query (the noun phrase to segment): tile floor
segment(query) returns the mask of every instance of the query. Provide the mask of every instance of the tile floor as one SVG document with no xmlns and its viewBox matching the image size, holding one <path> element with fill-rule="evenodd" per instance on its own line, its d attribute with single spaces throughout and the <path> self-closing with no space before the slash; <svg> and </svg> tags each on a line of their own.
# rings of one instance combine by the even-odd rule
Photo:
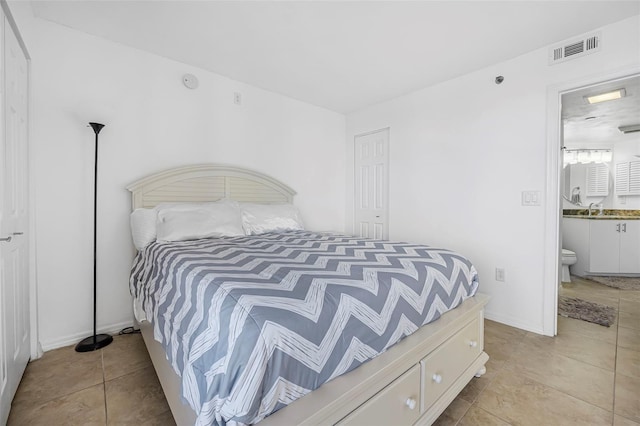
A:
<svg viewBox="0 0 640 426">
<path fill-rule="evenodd" d="M 573 283 L 564 285 L 562 294 L 616 307 L 619 311 L 615 324 L 608 328 L 578 320 L 559 317 L 559 335 L 554 338 L 545 337 L 486 320 L 485 333 L 485 349 L 491 358 L 487 365 L 487 373 L 469 384 L 437 421 L 436 425 L 593 425 L 640 426 L 640 291 L 619 290 L 576 278 Z M 29 364 L 15 398 L 8 425 L 170 425 L 174 423 L 140 335 L 115 336 L 111 345 L 97 352 L 78 354 L 70 347 L 49 351 L 40 359 Z"/>
</svg>

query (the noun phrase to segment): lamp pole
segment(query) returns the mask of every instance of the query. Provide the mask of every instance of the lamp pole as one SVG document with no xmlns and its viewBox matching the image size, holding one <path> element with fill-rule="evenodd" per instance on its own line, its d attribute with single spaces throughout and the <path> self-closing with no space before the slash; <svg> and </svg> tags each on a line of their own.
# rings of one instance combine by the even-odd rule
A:
<svg viewBox="0 0 640 426">
<path fill-rule="evenodd" d="M 100 123 L 90 122 L 89 124 L 92 128 L 95 134 L 95 149 L 94 172 L 94 217 L 93 240 L 93 335 L 86 338 L 79 342 L 74 349 L 78 352 L 87 352 L 99 349 L 108 345 L 113 341 L 113 336 L 106 334 L 97 334 L 96 316 L 97 306 L 97 299 L 96 295 L 97 289 L 97 188 L 98 166 L 98 135 L 105 125 Z"/>
</svg>

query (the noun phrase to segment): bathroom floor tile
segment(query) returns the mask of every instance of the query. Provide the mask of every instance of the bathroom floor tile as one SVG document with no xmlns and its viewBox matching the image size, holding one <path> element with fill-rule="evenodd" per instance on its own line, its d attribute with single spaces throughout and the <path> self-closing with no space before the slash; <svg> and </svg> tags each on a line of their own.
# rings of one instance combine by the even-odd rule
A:
<svg viewBox="0 0 640 426">
<path fill-rule="evenodd" d="M 640 301 L 628 300 L 620 298 L 620 311 L 622 312 L 636 314 L 640 314 Z M 636 292 L 631 292 L 628 294 L 633 294 Z"/>
<path fill-rule="evenodd" d="M 572 283 L 563 283 L 559 293 L 564 296 L 580 298 L 598 303 L 602 303 L 611 306 L 617 307 L 619 299 L 619 294 L 620 290 L 586 280 L 577 279 Z"/>
<path fill-rule="evenodd" d="M 640 330 L 640 312 L 633 313 L 627 312 L 623 312 L 619 312 L 618 322 L 621 327 L 633 329 Z"/>
<path fill-rule="evenodd" d="M 622 374 L 616 374 L 615 393 L 615 405 L 614 412 L 617 414 L 636 422 L 640 422 L 640 378 L 634 378 L 628 377 Z"/>
<path fill-rule="evenodd" d="M 621 302 L 623 300 L 640 303 L 640 291 L 634 290 L 621 290 L 619 294 L 620 298 Z"/>
<path fill-rule="evenodd" d="M 635 422 L 631 420 L 615 414 L 614 419 L 613 426 L 640 426 L 640 423 Z"/>
<path fill-rule="evenodd" d="M 640 352 L 625 348 L 619 347 L 617 351 L 617 357 L 616 372 L 631 377 L 640 379 Z M 638 392 L 640 396 L 640 388 Z"/>
<path fill-rule="evenodd" d="M 618 346 L 636 351 L 640 351 L 640 330 L 638 330 L 622 327 L 618 327 Z"/>
<path fill-rule="evenodd" d="M 612 423 L 612 413 L 517 373 L 501 371 L 496 379 L 482 392 L 477 402 L 478 407 L 507 422 L 516 425 L 529 426 L 552 425 L 574 425 L 578 426 L 591 425 L 606 425 Z"/>
</svg>

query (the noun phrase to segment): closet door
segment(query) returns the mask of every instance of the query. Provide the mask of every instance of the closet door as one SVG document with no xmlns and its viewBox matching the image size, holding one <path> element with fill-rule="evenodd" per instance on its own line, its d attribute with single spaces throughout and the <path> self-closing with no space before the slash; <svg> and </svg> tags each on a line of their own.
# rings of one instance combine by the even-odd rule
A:
<svg viewBox="0 0 640 426">
<path fill-rule="evenodd" d="M 3 17 L 2 64 L 3 89 L 1 94 L 3 107 L 0 134 L 0 283 L 0 425 L 6 422 L 12 400 L 30 356 L 29 291 L 28 198 L 27 94 L 27 60 L 8 21 Z"/>
</svg>

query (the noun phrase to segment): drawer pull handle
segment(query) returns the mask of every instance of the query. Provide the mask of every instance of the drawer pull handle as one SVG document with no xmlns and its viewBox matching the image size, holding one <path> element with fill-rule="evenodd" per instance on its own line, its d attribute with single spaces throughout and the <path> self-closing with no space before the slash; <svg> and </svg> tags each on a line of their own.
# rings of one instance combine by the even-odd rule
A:
<svg viewBox="0 0 640 426">
<path fill-rule="evenodd" d="M 469 342 L 469 346 L 472 348 L 476 348 L 478 344 L 478 342 L 474 340 L 472 340 Z"/>
<path fill-rule="evenodd" d="M 442 376 L 439 374 L 435 373 L 432 377 L 432 379 L 435 383 L 440 384 L 442 381 Z"/>
<path fill-rule="evenodd" d="M 405 401 L 405 405 L 411 410 L 414 410 L 417 404 L 417 402 L 415 399 L 410 397 Z"/>
</svg>

